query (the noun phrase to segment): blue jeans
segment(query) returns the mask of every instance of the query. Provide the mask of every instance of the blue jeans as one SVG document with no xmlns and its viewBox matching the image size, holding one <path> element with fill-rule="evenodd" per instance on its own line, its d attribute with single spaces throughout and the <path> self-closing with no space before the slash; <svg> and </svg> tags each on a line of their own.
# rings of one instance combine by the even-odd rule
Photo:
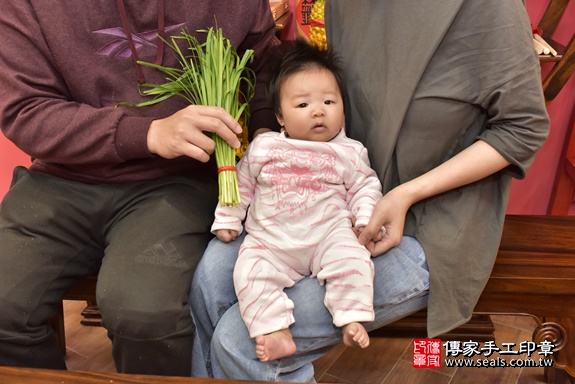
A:
<svg viewBox="0 0 575 384">
<path fill-rule="evenodd" d="M 192 316 L 197 326 L 194 341 L 192 371 L 194 377 L 212 377 L 244 380 L 314 382 L 313 362 L 343 341 L 341 330 L 333 325 L 331 315 L 324 305 L 325 287 L 320 286 L 316 279 L 304 279 L 285 291 L 294 304 L 295 323 L 290 327 L 297 349 L 297 354 L 262 364 L 255 355 L 255 341 L 250 338 L 246 327 L 240 315 L 232 279 L 233 269 L 243 237 L 239 237 L 236 241 L 228 244 L 212 239 L 198 266 L 193 279 L 190 299 Z M 423 249 L 413 237 L 404 236 L 401 244 L 382 255 L 373 259 L 375 266 L 374 297 L 375 321 L 363 324 L 367 330 L 372 330 L 397 320 L 426 307 L 429 283 L 429 273 Z"/>
</svg>

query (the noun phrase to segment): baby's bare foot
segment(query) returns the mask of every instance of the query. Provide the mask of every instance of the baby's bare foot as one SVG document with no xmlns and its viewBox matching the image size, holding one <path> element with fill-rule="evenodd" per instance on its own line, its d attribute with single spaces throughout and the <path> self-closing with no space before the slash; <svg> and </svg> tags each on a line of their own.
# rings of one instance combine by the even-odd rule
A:
<svg viewBox="0 0 575 384">
<path fill-rule="evenodd" d="M 359 323 L 351 323 L 343 326 L 343 341 L 345 345 L 352 347 L 358 347 L 365 348 L 369 346 L 370 341 L 368 333 L 363 326 Z"/>
<path fill-rule="evenodd" d="M 292 355 L 296 352 L 296 346 L 288 328 L 265 335 L 256 336 L 256 354 L 260 361 L 266 362 Z"/>
</svg>

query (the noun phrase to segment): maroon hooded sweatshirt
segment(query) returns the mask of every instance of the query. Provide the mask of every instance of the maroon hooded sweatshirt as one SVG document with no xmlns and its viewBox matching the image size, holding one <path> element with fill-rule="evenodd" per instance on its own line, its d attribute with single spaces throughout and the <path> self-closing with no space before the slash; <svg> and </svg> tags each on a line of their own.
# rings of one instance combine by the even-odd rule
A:
<svg viewBox="0 0 575 384">
<path fill-rule="evenodd" d="M 0 127 L 7 138 L 33 158 L 32 170 L 87 183 L 123 183 L 153 179 L 167 175 L 186 172 L 216 172 L 214 167 L 186 157 L 169 160 L 151 154 L 147 147 L 147 131 L 152 120 L 167 117 L 188 104 L 182 97 L 174 97 L 153 106 L 139 108 L 115 105 L 124 101 L 135 103 L 147 100 L 138 92 L 138 81 L 159 84 L 166 82 L 165 75 L 157 70 L 136 65 L 135 60 L 158 62 L 167 67 L 178 67 L 177 58 L 171 49 L 162 45 L 158 33 L 168 37 L 179 34 L 183 27 L 203 41 L 206 35 L 195 31 L 217 25 L 242 55 L 246 49 L 254 49 L 255 59 L 252 66 L 257 76 L 256 95 L 252 103 L 250 131 L 262 127 L 275 127 L 277 123 L 265 96 L 267 50 L 278 43 L 275 37 L 275 26 L 267 0 L 165 0 L 153 1 L 131 0 L 20 0 L 4 2 L 0 14 L 0 35 L 3 39 L 0 54 Z"/>
</svg>

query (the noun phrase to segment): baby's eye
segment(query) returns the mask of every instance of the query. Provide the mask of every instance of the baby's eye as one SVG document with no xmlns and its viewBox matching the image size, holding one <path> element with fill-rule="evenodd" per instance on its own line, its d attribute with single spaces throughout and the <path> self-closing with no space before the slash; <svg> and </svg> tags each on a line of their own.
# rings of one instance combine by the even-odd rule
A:
<svg viewBox="0 0 575 384">
<path fill-rule="evenodd" d="M 331 100 L 327 100 L 323 102 L 325 103 L 323 104 L 329 105 L 334 103 L 335 102 Z"/>
<path fill-rule="evenodd" d="M 304 108 L 308 106 L 308 104 L 306 103 L 301 103 L 296 107 L 300 108 Z"/>
</svg>

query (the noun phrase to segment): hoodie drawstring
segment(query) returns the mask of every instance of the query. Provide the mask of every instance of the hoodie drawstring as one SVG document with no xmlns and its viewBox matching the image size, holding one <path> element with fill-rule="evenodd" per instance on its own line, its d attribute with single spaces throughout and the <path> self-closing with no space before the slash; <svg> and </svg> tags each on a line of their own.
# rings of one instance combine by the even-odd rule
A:
<svg viewBox="0 0 575 384">
<path fill-rule="evenodd" d="M 146 82 L 142 67 L 138 63 L 138 55 L 133 39 L 131 30 L 128 21 L 125 6 L 123 0 L 117 0 L 117 5 L 120 15 L 121 22 L 127 39 L 132 56 L 135 65 L 138 83 L 142 84 Z M 161 65 L 163 60 L 165 32 L 165 25 L 164 0 L 160 0 L 157 2 L 158 10 L 158 19 L 157 23 L 158 27 L 158 34 L 160 38 L 158 44 L 155 62 L 156 65 Z"/>
</svg>

